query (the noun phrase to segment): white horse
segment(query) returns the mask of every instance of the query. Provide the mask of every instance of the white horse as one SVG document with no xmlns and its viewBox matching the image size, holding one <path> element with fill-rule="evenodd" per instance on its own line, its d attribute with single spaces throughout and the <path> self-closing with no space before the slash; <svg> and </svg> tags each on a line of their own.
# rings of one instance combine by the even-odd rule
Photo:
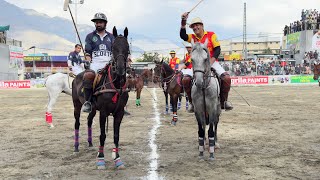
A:
<svg viewBox="0 0 320 180">
<path fill-rule="evenodd" d="M 52 121 L 52 109 L 58 98 L 61 93 L 63 93 L 67 94 L 71 96 L 72 95 L 72 91 L 71 87 L 73 79 L 67 74 L 60 73 L 56 73 L 48 76 L 45 82 L 45 85 L 47 89 L 48 93 L 48 101 L 46 113 L 46 121 L 50 128 L 52 128 L 54 127 Z"/>
<path fill-rule="evenodd" d="M 217 138 L 217 128 L 221 111 L 221 108 L 219 98 L 220 89 L 218 80 L 216 76 L 212 73 L 210 63 L 210 59 L 207 47 L 208 40 L 203 44 L 198 43 L 200 42 L 194 43 L 192 42 L 193 47 L 191 56 L 192 60 L 194 79 L 194 84 L 191 90 L 191 95 L 193 102 L 195 115 L 198 123 L 199 149 L 199 158 L 202 159 L 204 158 L 204 145 L 206 125 L 209 125 L 208 135 L 209 143 L 209 150 L 210 156 L 209 160 L 214 160 L 214 149 L 216 144 Z"/>
</svg>

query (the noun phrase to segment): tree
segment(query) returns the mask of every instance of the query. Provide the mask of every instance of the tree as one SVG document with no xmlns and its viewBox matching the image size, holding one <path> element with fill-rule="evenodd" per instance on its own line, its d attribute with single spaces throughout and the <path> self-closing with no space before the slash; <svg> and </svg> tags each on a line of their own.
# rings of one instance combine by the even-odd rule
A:
<svg viewBox="0 0 320 180">
<path fill-rule="evenodd" d="M 139 58 L 135 61 L 140 62 L 152 62 L 156 59 L 158 58 L 159 54 L 160 53 L 155 52 L 157 53 L 150 53 L 144 52 L 141 58 Z"/>
<path fill-rule="evenodd" d="M 268 47 L 268 48 L 263 51 L 264 54 L 273 54 L 272 50 Z"/>
</svg>

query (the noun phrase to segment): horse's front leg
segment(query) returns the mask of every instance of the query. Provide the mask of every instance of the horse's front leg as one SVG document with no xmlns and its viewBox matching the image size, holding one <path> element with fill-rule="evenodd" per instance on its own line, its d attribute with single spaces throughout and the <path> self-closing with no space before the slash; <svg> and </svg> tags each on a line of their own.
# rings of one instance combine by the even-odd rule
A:
<svg viewBox="0 0 320 180">
<path fill-rule="evenodd" d="M 214 156 L 215 144 L 215 135 L 216 135 L 213 129 L 213 127 L 214 125 L 216 130 L 216 125 L 213 124 L 215 123 L 210 123 L 209 129 L 208 131 L 209 147 L 209 151 L 210 155 L 209 160 L 212 161 L 214 160 Z"/>
<path fill-rule="evenodd" d="M 123 119 L 124 111 L 120 111 L 114 115 L 114 125 L 113 123 L 114 129 L 114 140 L 115 148 L 113 148 L 112 157 L 114 161 L 115 165 L 115 167 L 119 169 L 123 169 L 125 168 L 124 164 L 121 159 L 119 153 L 119 139 L 120 127 L 122 119 Z"/>
<path fill-rule="evenodd" d="M 74 116 L 75 120 L 74 129 L 75 127 L 74 134 L 75 132 L 74 137 L 74 152 L 79 152 L 79 133 L 80 123 L 80 119 L 81 107 L 82 105 L 80 101 L 76 100 L 77 101 L 73 101 L 74 107 Z"/>
<path fill-rule="evenodd" d="M 136 106 L 141 106 L 140 99 L 142 88 L 136 88 Z"/>
<path fill-rule="evenodd" d="M 106 128 L 105 128 L 107 117 L 107 113 L 103 111 L 100 111 L 100 115 L 99 119 L 100 125 L 100 144 L 98 153 L 97 158 L 97 162 L 96 164 L 98 169 L 105 169 L 106 165 L 104 157 L 104 148 L 106 136 Z"/>
<path fill-rule="evenodd" d="M 92 109 L 92 110 L 89 114 L 87 118 L 88 132 L 88 139 L 89 147 L 93 147 L 92 140 L 92 130 L 93 118 L 94 118 L 96 114 L 96 110 L 94 109 Z"/>
<path fill-rule="evenodd" d="M 198 125 L 198 139 L 199 147 L 198 145 L 199 153 L 199 159 L 202 160 L 204 159 L 204 155 L 205 143 L 205 137 L 204 139 L 205 134 L 205 130 L 203 128 L 201 121 L 197 116 L 197 114 L 196 114 Z"/>
<path fill-rule="evenodd" d="M 169 108 L 168 103 L 168 93 L 164 91 L 165 99 L 166 106 L 165 111 L 167 115 L 168 113 Z"/>
<path fill-rule="evenodd" d="M 177 105 L 179 97 L 178 95 L 174 95 L 170 98 L 172 101 L 172 105 L 173 117 L 171 123 L 172 125 L 176 125 L 176 123 L 178 120 L 177 109 Z"/>
</svg>

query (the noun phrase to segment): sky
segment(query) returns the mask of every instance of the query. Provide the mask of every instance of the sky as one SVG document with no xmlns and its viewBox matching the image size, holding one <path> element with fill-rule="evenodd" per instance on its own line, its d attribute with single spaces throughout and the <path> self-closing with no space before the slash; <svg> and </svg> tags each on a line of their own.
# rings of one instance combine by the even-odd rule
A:
<svg viewBox="0 0 320 180">
<path fill-rule="evenodd" d="M 243 3 L 247 2 L 247 30 L 249 38 L 261 32 L 267 33 L 271 36 L 276 36 L 281 37 L 285 25 L 300 19 L 302 9 L 312 9 L 320 7 L 320 0 L 245 0 L 204 0 L 189 16 L 188 23 L 195 17 L 200 17 L 203 21 L 206 30 L 216 32 L 220 40 L 242 35 L 243 23 Z M 77 11 L 78 23 L 93 25 L 90 20 L 96 12 L 102 12 L 106 14 L 108 18 L 108 31 L 115 25 L 120 28 L 128 27 L 130 32 L 147 36 L 158 40 L 167 39 L 177 43 L 182 41 L 179 37 L 181 14 L 188 11 L 200 1 L 198 0 L 105 0 L 84 0 L 84 4 L 78 6 Z M 70 16 L 68 12 L 63 11 L 63 4 L 64 0 L 5 0 L 22 8 L 33 9 L 41 13 L 44 13 L 52 17 L 58 16 L 70 19 Z M 73 13 L 75 8 L 71 5 Z M 191 28 L 187 31 L 191 34 Z"/>
</svg>

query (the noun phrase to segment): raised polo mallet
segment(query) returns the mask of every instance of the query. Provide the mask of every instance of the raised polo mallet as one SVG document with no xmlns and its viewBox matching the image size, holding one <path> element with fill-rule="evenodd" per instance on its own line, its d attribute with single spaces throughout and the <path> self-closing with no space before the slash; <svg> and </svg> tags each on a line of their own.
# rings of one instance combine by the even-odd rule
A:
<svg viewBox="0 0 320 180">
<path fill-rule="evenodd" d="M 204 1 L 205 0 L 200 0 L 189 12 L 188 10 L 188 14 L 190 14 L 200 3 Z"/>
<path fill-rule="evenodd" d="M 82 51 L 85 57 L 85 54 L 83 46 L 79 35 L 77 27 L 75 23 L 74 18 L 71 11 L 69 4 L 69 0 L 65 0 L 64 3 L 63 9 L 64 11 L 68 11 L 69 10 L 72 20 L 73 24 L 75 29 L 80 43 L 82 47 Z"/>
</svg>

